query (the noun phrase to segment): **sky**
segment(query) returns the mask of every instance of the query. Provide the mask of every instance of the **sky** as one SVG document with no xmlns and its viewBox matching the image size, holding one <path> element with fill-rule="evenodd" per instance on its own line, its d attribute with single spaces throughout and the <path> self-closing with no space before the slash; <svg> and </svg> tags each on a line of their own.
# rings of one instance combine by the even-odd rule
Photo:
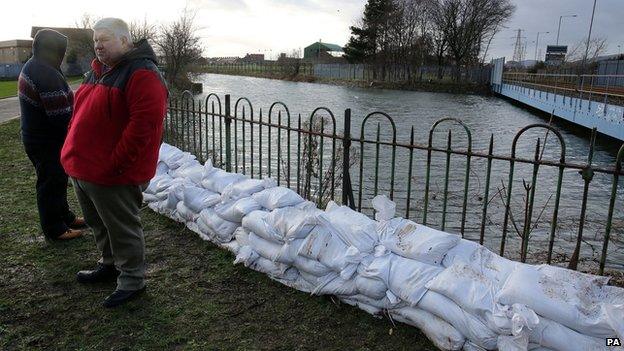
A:
<svg viewBox="0 0 624 351">
<path fill-rule="evenodd" d="M 3 17 L 0 23 L 0 40 L 29 39 L 31 26 L 56 27 L 74 27 L 85 13 L 99 17 L 119 17 L 129 22 L 146 20 L 150 23 L 161 24 L 175 20 L 187 7 L 194 15 L 205 56 L 243 56 L 247 53 L 263 53 L 268 58 L 274 58 L 281 52 L 291 53 L 319 40 L 340 45 L 345 45 L 350 36 L 349 27 L 361 18 L 366 0 L 189 0 L 185 1 L 123 0 L 92 1 L 48 0 L 23 0 L 3 2 Z M 512 57 L 517 29 L 523 29 L 522 36 L 527 45 L 526 59 L 534 59 L 537 32 L 550 32 L 540 34 L 538 52 L 544 53 L 546 44 L 555 44 L 560 15 L 578 15 L 563 19 L 559 43 L 572 46 L 588 36 L 593 0 L 511 0 L 516 6 L 515 13 L 504 29 L 495 36 L 488 52 L 488 57 Z M 597 0 L 592 37 L 605 37 L 608 43 L 608 53 L 617 53 L 624 48 L 624 0 Z"/>
</svg>

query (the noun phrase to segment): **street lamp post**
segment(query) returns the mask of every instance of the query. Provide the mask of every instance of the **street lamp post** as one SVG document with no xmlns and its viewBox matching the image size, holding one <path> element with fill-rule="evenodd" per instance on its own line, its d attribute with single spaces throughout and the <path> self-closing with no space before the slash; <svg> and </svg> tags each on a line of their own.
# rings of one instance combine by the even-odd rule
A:
<svg viewBox="0 0 624 351">
<path fill-rule="evenodd" d="M 597 0 L 594 0 L 592 12 L 592 16 L 591 17 L 589 31 L 587 39 L 586 49 L 582 64 L 582 71 L 584 71 L 588 56 L 592 30 L 596 5 Z"/>
<path fill-rule="evenodd" d="M 545 32 L 537 32 L 536 44 L 535 51 L 535 61 L 537 61 L 537 55 L 539 43 L 539 38 L 540 34 L 548 34 L 549 32 L 547 31 Z"/>
<path fill-rule="evenodd" d="M 559 43 L 559 39 L 560 31 L 561 26 L 562 18 L 567 17 L 577 17 L 577 15 L 575 14 L 571 15 L 564 15 L 560 16 L 558 29 L 557 36 L 556 45 L 560 44 Z"/>
</svg>

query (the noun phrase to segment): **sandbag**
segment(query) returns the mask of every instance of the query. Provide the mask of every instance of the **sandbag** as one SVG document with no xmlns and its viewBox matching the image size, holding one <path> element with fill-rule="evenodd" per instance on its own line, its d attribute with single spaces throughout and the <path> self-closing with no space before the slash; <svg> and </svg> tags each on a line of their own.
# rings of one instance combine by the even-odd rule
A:
<svg viewBox="0 0 624 351">
<path fill-rule="evenodd" d="M 540 320 L 536 313 L 525 305 L 516 303 L 512 305 L 506 305 L 496 304 L 494 312 L 488 316 L 486 323 L 490 328 L 499 334 L 504 335 L 512 335 L 518 337 L 513 340 L 509 339 L 504 340 L 508 344 L 508 348 L 521 347 L 516 345 L 524 344 L 524 336 L 526 336 L 526 342 L 528 345 L 528 339 L 529 331 L 534 329 Z"/>
<path fill-rule="evenodd" d="M 487 314 L 491 314 L 494 312 L 496 303 L 495 298 L 497 291 L 490 279 L 486 276 L 472 267 L 464 263 L 458 262 L 447 268 L 427 284 L 427 288 L 443 295 L 451 299 L 465 311 L 478 317 L 483 321 L 487 320 Z"/>
<path fill-rule="evenodd" d="M 252 195 L 252 198 L 255 200 L 264 208 L 271 211 L 278 208 L 294 206 L 305 201 L 299 194 L 288 188 L 278 186 L 266 189 Z"/>
<path fill-rule="evenodd" d="M 208 174 L 204 174 L 204 177 L 201 181 L 201 185 L 205 188 L 214 192 L 221 194 L 228 185 L 233 184 L 246 179 L 246 176 L 240 174 L 227 172 L 218 168 L 214 168 L 213 171 L 209 172 Z"/>
<path fill-rule="evenodd" d="M 261 206 L 254 200 L 250 197 L 242 198 L 238 200 L 233 200 L 228 203 L 221 203 L 215 206 L 214 210 L 221 218 L 228 221 L 233 222 L 241 223 L 243 217 L 253 211 L 261 209 Z"/>
<path fill-rule="evenodd" d="M 165 174 L 158 175 L 151 179 L 149 185 L 144 191 L 144 193 L 152 194 L 156 194 L 166 189 L 170 186 L 174 179 L 169 175 L 165 173 Z"/>
<path fill-rule="evenodd" d="M 388 255 L 384 255 L 379 257 L 370 256 L 364 259 L 357 269 L 357 273 L 355 280 L 359 293 L 374 299 L 381 299 L 387 296 L 388 292 L 388 285 L 391 261 L 391 257 Z"/>
<path fill-rule="evenodd" d="M 316 277 L 324 276 L 332 272 L 330 268 L 315 260 L 309 259 L 302 256 L 296 255 L 293 264 L 300 272 L 304 272 L 311 275 L 318 276 Z"/>
<path fill-rule="evenodd" d="M 304 240 L 298 252 L 298 255 L 315 260 L 330 268 L 335 272 L 339 273 L 343 279 L 349 279 L 355 272 L 357 268 L 357 264 L 362 260 L 363 256 L 357 249 L 347 247 L 344 242 L 327 231 L 318 228 L 311 233 Z"/>
<path fill-rule="evenodd" d="M 229 242 L 223 242 L 225 243 L 218 242 L 216 243 L 219 247 L 228 251 L 234 254 L 235 255 L 237 255 L 241 247 L 236 240 L 232 240 Z"/>
<path fill-rule="evenodd" d="M 239 182 L 233 183 L 228 185 L 223 189 L 222 196 L 222 201 L 227 202 L 250 196 L 265 189 L 270 188 L 277 186 L 276 181 L 270 178 L 264 179 L 246 179 Z"/>
<path fill-rule="evenodd" d="M 217 215 L 213 209 L 208 208 L 201 211 L 197 221 L 198 226 L 202 229 L 206 230 L 207 235 L 222 243 L 232 241 L 235 230 L 240 226 L 240 224 L 224 220 Z"/>
<path fill-rule="evenodd" d="M 264 217 L 264 221 L 272 228 L 274 229 L 274 234 L 279 235 L 281 241 L 286 241 L 296 239 L 301 239 L 307 237 L 310 232 L 315 228 L 318 223 L 317 216 L 321 211 L 315 208 L 314 209 L 304 210 L 293 207 L 287 207 L 283 208 L 279 208 L 272 211 L 266 216 Z"/>
<path fill-rule="evenodd" d="M 375 257 L 363 270 L 359 269 L 360 276 L 366 278 L 375 279 L 384 283 L 384 284 L 391 293 L 412 306 L 416 305 L 427 290 L 426 284 L 443 270 L 442 268 L 430 265 L 390 253 L 379 257 Z M 368 293 L 381 294 L 381 285 L 369 285 L 370 290 Z M 378 291 L 372 291 L 375 287 Z M 362 283 L 361 279 L 356 281 Z"/>
<path fill-rule="evenodd" d="M 159 154 L 159 160 L 162 161 L 172 170 L 176 169 L 182 165 L 195 160 L 197 158 L 188 152 L 184 152 L 173 146 L 163 143 L 161 146 Z"/>
<path fill-rule="evenodd" d="M 369 306 L 372 306 L 378 309 L 388 311 L 394 310 L 400 308 L 405 307 L 408 305 L 400 300 L 391 301 L 388 297 L 384 297 L 380 299 L 374 299 L 368 296 L 358 293 L 348 297 L 349 299 L 361 302 Z"/>
<path fill-rule="evenodd" d="M 498 335 L 497 346 L 499 351 L 524 351 L 528 350 L 529 340 L 529 336 L 525 334 L 519 335 Z"/>
<path fill-rule="evenodd" d="M 333 272 L 323 277 L 319 277 L 303 272 L 299 272 L 302 278 L 315 287 L 311 293 L 315 295 L 327 295 L 350 296 L 357 294 L 357 289 L 353 279 L 342 279 L 337 273 Z"/>
<path fill-rule="evenodd" d="M 609 278 L 590 275 L 547 265 L 534 266 L 528 265 L 519 265 L 510 275 L 497 297 L 498 301 L 502 304 L 522 303 L 530 307 L 538 314 L 586 335 L 604 338 L 624 333 L 624 331 L 615 331 L 616 325 L 611 325 L 611 319 L 607 314 L 606 310 L 612 307 L 602 290 Z"/>
<path fill-rule="evenodd" d="M 270 276 L 269 277 L 269 278 L 278 282 L 284 285 L 302 292 L 311 293 L 314 288 L 314 287 L 299 275 L 298 275 L 296 279 L 288 280 L 278 278 Z"/>
<path fill-rule="evenodd" d="M 486 349 L 475 344 L 468 340 L 467 340 L 464 345 L 462 349 L 462 351 L 485 351 Z"/>
<path fill-rule="evenodd" d="M 380 222 L 377 227 L 381 244 L 394 253 L 398 255 L 432 265 L 441 265 L 443 259 L 447 252 L 459 242 L 460 238 L 459 236 L 439 231 L 403 218 L 395 218 L 388 221 Z"/>
<path fill-rule="evenodd" d="M 241 246 L 249 245 L 249 236 L 250 232 L 244 228 L 243 227 L 239 227 L 235 230 L 234 235 L 234 237 L 238 244 Z"/>
<path fill-rule="evenodd" d="M 381 280 L 375 279 L 360 275 L 356 275 L 355 280 L 356 286 L 359 293 L 364 295 L 373 299 L 383 299 L 386 295 L 388 288 L 385 283 Z"/>
<path fill-rule="evenodd" d="M 298 252 L 303 242 L 303 239 L 296 239 L 283 244 L 279 252 L 276 256 L 272 257 L 273 262 L 274 261 L 291 265 L 294 264 L 296 257 L 299 257 Z"/>
<path fill-rule="evenodd" d="M 426 264 L 413 260 L 407 259 L 397 255 L 389 254 L 390 264 L 390 270 L 388 276 L 387 286 L 392 293 L 413 306 L 418 303 L 427 290 L 427 283 L 433 279 L 442 272 L 442 268 Z"/>
<path fill-rule="evenodd" d="M 248 238 L 249 246 L 260 255 L 260 256 L 273 261 L 273 258 L 279 255 L 282 248 L 282 245 L 266 240 L 258 236 L 254 233 L 250 231 Z"/>
<path fill-rule="evenodd" d="M 540 317 L 540 323 L 530 332 L 530 342 L 535 343 L 553 350 L 564 351 L 589 351 L 610 350 L 606 346 L 605 339 L 592 337 L 579 333 L 556 322 L 544 317 Z"/>
<path fill-rule="evenodd" d="M 155 195 L 154 195 L 147 193 L 143 193 L 143 202 L 148 204 L 151 203 L 160 201 L 160 199 Z"/>
<path fill-rule="evenodd" d="M 354 247 L 362 253 L 371 253 L 378 242 L 378 236 L 376 230 L 376 222 L 363 214 L 357 212 L 346 206 L 340 206 L 331 200 L 325 212 L 320 213 L 317 217 L 320 223 L 331 233 L 333 237 L 339 238 L 348 246 Z"/>
<path fill-rule="evenodd" d="M 341 301 L 350 305 L 358 308 L 378 318 L 382 318 L 381 313 L 382 315 L 382 309 L 379 308 L 372 305 L 370 305 L 362 301 L 357 300 L 352 297 L 341 297 Z"/>
<path fill-rule="evenodd" d="M 257 210 L 251 212 L 242 218 L 242 226 L 249 231 L 252 232 L 266 240 L 276 243 L 283 244 L 283 238 L 276 232 L 274 228 L 267 223 L 264 219 L 269 215 L 269 212 L 262 210 Z"/>
<path fill-rule="evenodd" d="M 190 162 L 185 165 L 179 167 L 171 172 L 170 175 L 175 178 L 183 178 L 187 179 L 191 181 L 195 184 L 201 184 L 203 169 L 203 167 L 200 163 Z"/>
<path fill-rule="evenodd" d="M 173 186 L 172 186 L 168 194 L 165 204 L 165 209 L 168 213 L 173 214 L 177 207 L 178 202 L 183 201 L 184 188 L 186 187 L 182 184 L 178 184 Z"/>
<path fill-rule="evenodd" d="M 495 350 L 497 347 L 497 339 L 498 335 L 479 320 L 462 309 L 450 299 L 436 292 L 429 290 L 421 298 L 417 306 L 418 307 L 435 315 L 453 325 L 457 330 L 468 338 L 472 343 L 487 350 Z"/>
<path fill-rule="evenodd" d="M 477 250 L 478 250 L 483 246 L 475 242 L 464 239 L 460 239 L 457 244 L 447 252 L 441 264 L 445 267 L 450 267 L 453 263 L 458 262 L 469 263 L 475 260 L 475 255 Z"/>
<path fill-rule="evenodd" d="M 393 318 L 404 323 L 415 326 L 420 329 L 435 346 L 443 350 L 461 350 L 466 340 L 462 334 L 450 324 L 430 313 L 421 309 L 412 307 L 406 307 L 389 312 Z"/>
<path fill-rule="evenodd" d="M 377 195 L 372 199 L 371 203 L 375 211 L 375 220 L 380 221 L 387 221 L 391 219 L 395 216 L 396 208 L 396 204 L 384 195 Z"/>
<path fill-rule="evenodd" d="M 184 190 L 184 203 L 187 207 L 193 211 L 198 213 L 207 208 L 212 207 L 216 205 L 220 202 L 220 195 L 212 191 L 195 186 L 187 186 Z"/>
<path fill-rule="evenodd" d="M 296 269 L 280 263 L 275 263 L 258 255 L 250 246 L 241 246 L 236 257 L 235 264 L 242 263 L 247 267 L 273 277 L 285 280 L 292 281 L 296 280 L 298 278 L 299 274 Z"/>
<path fill-rule="evenodd" d="M 197 219 L 198 215 L 199 214 L 191 210 L 186 206 L 185 205 L 183 201 L 180 201 L 176 206 L 176 211 L 177 217 L 181 219 L 185 222 L 193 222 Z"/>
<path fill-rule="evenodd" d="M 157 164 L 156 171 L 155 175 L 158 176 L 165 174 L 169 171 L 169 166 L 168 168 L 167 164 L 162 161 L 158 161 Z"/>
</svg>

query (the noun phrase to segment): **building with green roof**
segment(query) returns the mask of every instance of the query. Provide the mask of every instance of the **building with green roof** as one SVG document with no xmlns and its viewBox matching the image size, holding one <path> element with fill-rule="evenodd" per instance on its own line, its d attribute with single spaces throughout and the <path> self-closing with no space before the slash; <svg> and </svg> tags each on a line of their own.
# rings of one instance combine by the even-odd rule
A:
<svg viewBox="0 0 624 351">
<path fill-rule="evenodd" d="M 336 57 L 341 57 L 344 53 L 343 48 L 337 44 L 324 43 L 320 41 L 312 44 L 304 48 L 304 59 L 309 60 L 321 59 L 325 58 Z"/>
</svg>

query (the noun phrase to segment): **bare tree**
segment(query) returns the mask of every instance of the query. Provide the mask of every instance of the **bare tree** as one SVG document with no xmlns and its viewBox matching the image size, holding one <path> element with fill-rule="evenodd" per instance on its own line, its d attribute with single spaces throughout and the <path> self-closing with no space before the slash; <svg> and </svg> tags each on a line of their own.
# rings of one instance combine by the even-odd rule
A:
<svg viewBox="0 0 624 351">
<path fill-rule="evenodd" d="M 607 38 L 603 37 L 597 37 L 590 39 L 587 60 L 590 61 L 605 53 L 608 47 Z M 579 61 L 583 59 L 587 46 L 587 38 L 584 38 L 576 43 L 572 48 L 566 55 L 566 61 L 570 62 Z"/>
<path fill-rule="evenodd" d="M 179 18 L 171 24 L 165 24 L 160 27 L 160 32 L 155 41 L 156 46 L 162 56 L 164 67 L 165 77 L 170 86 L 182 89 L 187 88 L 190 84 L 188 73 L 191 65 L 201 58 L 202 49 L 200 43 L 200 38 L 197 34 L 198 28 L 194 25 L 195 15 L 186 8 Z"/>
<path fill-rule="evenodd" d="M 483 43 L 500 29 L 502 24 L 510 18 L 516 7 L 507 0 L 437 0 L 434 9 L 435 13 L 434 18 L 437 28 L 443 32 L 448 44 L 448 49 L 457 67 L 469 63 L 477 63 Z"/>
<path fill-rule="evenodd" d="M 282 74 L 292 77 L 299 75 L 302 63 L 301 54 L 301 49 L 293 49 L 287 54 L 283 53 L 279 55 L 277 61 L 281 68 Z"/>
<path fill-rule="evenodd" d="M 96 16 L 92 14 L 88 13 L 83 13 L 80 19 L 76 20 L 74 24 L 76 28 L 83 29 L 92 29 L 96 22 L 100 20 L 101 18 L 100 16 Z"/>
<path fill-rule="evenodd" d="M 157 29 L 155 25 L 147 22 L 147 18 L 143 18 L 143 22 L 136 22 L 134 21 L 129 24 L 129 29 L 131 37 L 133 42 L 137 42 L 143 39 L 146 39 L 152 45 L 157 36 Z"/>
</svg>

